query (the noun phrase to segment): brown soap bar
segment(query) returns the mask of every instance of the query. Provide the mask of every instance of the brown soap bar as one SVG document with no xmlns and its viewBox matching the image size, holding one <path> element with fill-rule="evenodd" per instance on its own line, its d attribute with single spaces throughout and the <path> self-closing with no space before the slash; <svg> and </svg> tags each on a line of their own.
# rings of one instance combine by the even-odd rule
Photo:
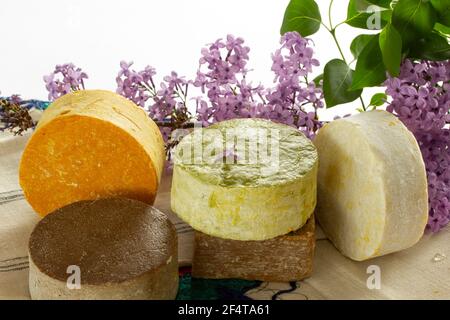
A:
<svg viewBox="0 0 450 320">
<path fill-rule="evenodd" d="M 310 276 L 312 269 L 315 244 L 315 227 L 313 215 L 302 228 L 289 234 L 262 241 L 245 241 L 231 240 L 214 237 L 195 231 L 195 249 L 192 270 L 193 277 L 218 279 L 231 278 L 279 282 L 297 281 Z"/>
<path fill-rule="evenodd" d="M 165 214 L 140 201 L 121 198 L 111 198 L 92 201 L 80 201 L 64 207 L 48 215 L 38 223 L 31 235 L 29 243 L 30 269 L 30 294 L 33 299 L 172 299 L 176 297 L 178 285 L 177 236 L 174 227 Z M 68 277 L 74 274 L 74 266 L 79 269 L 80 289 L 72 289 L 67 286 Z M 70 284 L 76 284 L 76 278 L 72 278 Z"/>
</svg>

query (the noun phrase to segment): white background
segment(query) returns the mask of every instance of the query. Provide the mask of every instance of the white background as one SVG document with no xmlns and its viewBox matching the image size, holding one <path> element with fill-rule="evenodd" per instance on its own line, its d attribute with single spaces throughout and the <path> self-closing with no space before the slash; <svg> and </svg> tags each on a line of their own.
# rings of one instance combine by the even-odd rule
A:
<svg viewBox="0 0 450 320">
<path fill-rule="evenodd" d="M 251 48 L 249 65 L 254 70 L 249 77 L 253 82 L 260 82 L 268 86 L 272 85 L 271 60 L 270 55 L 279 45 L 279 30 L 288 0 L 135 0 L 79 0 L 75 1 L 47 0 L 32 1 L 18 0 L 0 0 L 0 90 L 2 95 L 18 93 L 25 98 L 48 99 L 42 77 L 51 72 L 56 64 L 72 62 L 88 73 L 87 87 L 115 90 L 115 77 L 119 69 L 120 60 L 134 61 L 137 70 L 148 64 L 156 68 L 160 77 L 173 70 L 191 79 L 195 74 L 202 47 L 218 38 L 231 34 L 243 37 Z M 332 38 L 325 29 L 321 28 L 320 32 L 310 37 L 314 40 L 316 56 L 322 64 L 313 72 L 319 75 L 328 60 L 340 57 Z M 367 31 L 343 25 L 338 28 L 337 35 L 347 57 L 351 60 L 349 46 L 352 39 L 358 34 Z M 322 111 L 322 119 L 326 120 L 336 114 L 344 115 L 360 106 L 359 99 L 350 104 Z M 332 15 L 334 25 L 345 19 L 348 0 L 334 0 Z M 318 0 L 324 22 L 328 23 L 327 13 L 329 0 Z M 372 94 L 383 90 L 373 88 L 364 90 L 363 98 L 367 104 Z"/>
</svg>

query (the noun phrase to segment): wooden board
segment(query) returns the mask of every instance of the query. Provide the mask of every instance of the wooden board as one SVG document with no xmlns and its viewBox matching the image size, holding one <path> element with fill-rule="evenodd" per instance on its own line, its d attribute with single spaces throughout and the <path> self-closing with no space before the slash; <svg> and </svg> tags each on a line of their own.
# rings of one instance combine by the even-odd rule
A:
<svg viewBox="0 0 450 320">
<path fill-rule="evenodd" d="M 236 278 L 240 279 L 283 282 L 298 281 L 310 276 L 312 272 L 313 259 L 315 243 L 315 226 L 314 217 L 311 217 L 301 229 L 272 239 L 259 241 L 242 241 L 217 238 L 195 230 L 194 258 L 192 268 L 192 276 L 199 278 L 208 278 L 219 279 Z"/>
</svg>

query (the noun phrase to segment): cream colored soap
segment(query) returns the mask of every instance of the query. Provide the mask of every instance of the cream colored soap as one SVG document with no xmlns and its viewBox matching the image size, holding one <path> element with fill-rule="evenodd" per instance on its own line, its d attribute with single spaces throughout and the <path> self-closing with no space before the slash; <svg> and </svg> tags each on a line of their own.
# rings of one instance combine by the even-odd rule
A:
<svg viewBox="0 0 450 320">
<path fill-rule="evenodd" d="M 314 142 L 317 148 L 320 160 L 318 178 L 318 202 L 316 215 L 325 233 L 341 252 L 352 259 L 360 261 L 405 249 L 415 244 L 423 234 L 428 217 L 427 184 L 425 168 L 419 147 L 412 133 L 393 115 L 385 111 L 370 111 L 334 121 L 324 126 L 319 132 Z"/>
<path fill-rule="evenodd" d="M 318 161 L 315 146 L 298 129 L 261 119 L 236 119 L 221 122 L 204 129 L 198 129 L 184 138 L 176 148 L 171 195 L 171 206 L 173 211 L 195 229 L 211 236 L 227 239 L 240 240 L 265 240 L 294 231 L 302 227 L 314 211 L 316 200 L 316 185 Z M 200 146 L 204 152 L 197 152 L 193 149 Z"/>
</svg>

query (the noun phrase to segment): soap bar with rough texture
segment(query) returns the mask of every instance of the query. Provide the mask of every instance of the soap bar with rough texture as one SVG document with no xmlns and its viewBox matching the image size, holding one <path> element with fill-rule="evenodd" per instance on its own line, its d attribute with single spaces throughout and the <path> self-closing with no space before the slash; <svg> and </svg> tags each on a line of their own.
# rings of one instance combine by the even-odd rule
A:
<svg viewBox="0 0 450 320">
<path fill-rule="evenodd" d="M 312 214 L 316 203 L 316 184 L 318 161 L 316 147 L 297 129 L 270 121 L 261 119 L 236 119 L 217 123 L 204 129 L 197 129 L 182 139 L 175 151 L 173 177 L 171 193 L 171 208 L 178 216 L 197 230 L 209 235 L 226 239 L 243 240 L 266 240 L 301 228 Z"/>
<path fill-rule="evenodd" d="M 200 278 L 212 278 L 216 279 L 231 278 L 279 282 L 297 281 L 309 276 L 312 271 L 315 242 L 314 236 L 315 232 L 314 218 L 313 215 L 301 229 L 272 239 L 260 241 L 244 241 L 223 239 L 211 236 L 195 231 L 195 250 L 192 271 L 192 276 Z"/>
<path fill-rule="evenodd" d="M 163 140 L 158 128 L 143 110 L 125 98 L 112 92 L 96 90 L 80 90 L 66 95 L 53 102 L 43 114 L 36 129 L 25 149 L 20 164 L 20 183 L 27 199 L 36 212 L 43 215 L 63 206 L 76 201 L 118 196 L 132 198 L 143 201 L 149 204 L 153 203 L 161 176 L 165 156 Z"/>
<path fill-rule="evenodd" d="M 29 243 L 29 251 L 30 269 L 29 286 L 32 299 L 175 299 L 178 287 L 177 237 L 175 228 L 165 214 L 142 202 L 123 198 L 111 198 L 92 201 L 80 201 L 59 209 L 45 217 L 37 225 L 31 235 Z"/>
<path fill-rule="evenodd" d="M 414 245 L 423 235 L 428 216 L 427 184 L 425 168 L 419 147 L 412 133 L 392 114 L 382 110 L 361 113 L 353 116 L 333 121 L 321 128 L 314 142 L 317 147 L 320 159 L 318 181 L 318 201 L 316 216 L 325 233 L 343 254 L 355 260 L 363 260 L 401 250 Z"/>
</svg>

